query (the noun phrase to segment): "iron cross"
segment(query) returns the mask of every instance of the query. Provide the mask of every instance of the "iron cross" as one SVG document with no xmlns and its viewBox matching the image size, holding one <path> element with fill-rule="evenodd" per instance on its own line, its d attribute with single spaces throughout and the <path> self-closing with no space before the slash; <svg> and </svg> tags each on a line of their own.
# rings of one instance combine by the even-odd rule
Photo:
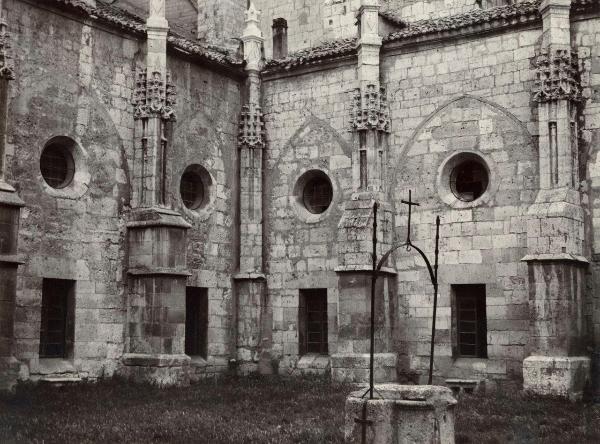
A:
<svg viewBox="0 0 600 444">
<path fill-rule="evenodd" d="M 372 426 L 374 421 L 367 419 L 367 401 L 365 401 L 362 406 L 362 418 L 356 418 L 355 417 L 354 422 L 361 425 L 361 444 L 366 444 L 366 436 L 367 426 Z"/>
<path fill-rule="evenodd" d="M 407 245 L 410 245 L 411 241 L 410 240 L 411 220 L 412 210 L 412 206 L 420 206 L 420 204 L 412 201 L 412 190 L 409 190 L 409 197 L 408 201 L 404 200 L 401 200 L 401 203 L 406 204 L 409 206 L 408 219 L 407 240 Z"/>
</svg>

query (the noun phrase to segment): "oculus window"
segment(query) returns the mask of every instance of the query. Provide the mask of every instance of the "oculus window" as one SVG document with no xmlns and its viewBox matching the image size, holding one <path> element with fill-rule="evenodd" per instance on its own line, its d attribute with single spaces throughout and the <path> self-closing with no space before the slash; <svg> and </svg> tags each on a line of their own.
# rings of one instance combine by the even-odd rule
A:
<svg viewBox="0 0 600 444">
<path fill-rule="evenodd" d="M 489 184 L 489 175 L 486 167 L 478 158 L 473 157 L 467 159 L 455 166 L 450 175 L 450 186 L 453 194 L 459 199 L 464 202 L 472 202 L 482 196 L 487 189 Z"/>
<path fill-rule="evenodd" d="M 47 184 L 54 189 L 61 189 L 70 185 L 73 181 L 75 169 L 75 163 L 69 147 L 65 144 L 58 142 L 52 142 L 43 149 L 40 159 L 40 169 L 42 176 Z"/>
<path fill-rule="evenodd" d="M 332 201 L 333 191 L 331 183 L 325 174 L 319 174 L 308 180 L 303 189 L 302 199 L 305 207 L 310 213 L 317 214 L 324 213 L 329 207 Z"/>
</svg>

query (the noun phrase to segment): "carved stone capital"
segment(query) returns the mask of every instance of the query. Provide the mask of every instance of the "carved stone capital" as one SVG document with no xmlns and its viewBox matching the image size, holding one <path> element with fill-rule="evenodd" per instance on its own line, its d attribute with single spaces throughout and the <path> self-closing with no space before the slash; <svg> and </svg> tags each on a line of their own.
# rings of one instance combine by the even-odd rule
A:
<svg viewBox="0 0 600 444">
<path fill-rule="evenodd" d="M 157 116 L 166 121 L 175 121 L 176 119 L 174 108 L 176 101 L 176 86 L 171 81 L 170 74 L 168 71 L 164 82 L 160 72 L 154 72 L 150 73 L 145 69 L 138 69 L 136 76 L 136 86 L 133 94 L 132 103 L 134 106 L 134 120 L 142 119 Z"/>
<path fill-rule="evenodd" d="M 533 101 L 541 103 L 559 100 L 568 100 L 576 102 L 582 99 L 579 67 L 577 53 L 570 49 L 563 49 L 551 50 L 545 49 L 538 55 L 534 61 L 534 65 L 536 72 L 536 78 L 533 88 Z"/>
<path fill-rule="evenodd" d="M 265 144 L 265 132 L 263 114 L 260 106 L 252 105 L 253 104 L 243 106 L 239 124 L 239 134 L 238 139 L 240 147 L 257 148 L 264 148 Z"/>
<path fill-rule="evenodd" d="M 391 124 L 389 114 L 389 110 L 385 88 L 378 88 L 373 84 L 369 84 L 362 95 L 360 89 L 356 89 L 354 96 L 350 119 L 350 131 L 374 130 L 389 133 Z"/>
</svg>

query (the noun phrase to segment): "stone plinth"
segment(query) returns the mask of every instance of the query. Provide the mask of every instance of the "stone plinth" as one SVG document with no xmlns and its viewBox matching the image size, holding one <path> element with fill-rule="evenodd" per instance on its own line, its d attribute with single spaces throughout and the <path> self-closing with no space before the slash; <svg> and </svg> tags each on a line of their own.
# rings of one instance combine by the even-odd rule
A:
<svg viewBox="0 0 600 444">
<path fill-rule="evenodd" d="M 590 372 L 591 360 L 587 357 L 562 357 L 530 356 L 523 361 L 523 376 L 524 380 L 523 387 L 525 391 L 541 395 L 545 395 L 566 397 L 572 400 L 581 400 L 584 390 L 590 381 Z"/>
<path fill-rule="evenodd" d="M 136 382 L 146 382 L 161 386 L 189 385 L 189 375 L 190 357 L 183 354 L 178 355 L 166 354 L 140 354 L 131 353 L 123 355 L 123 365 L 119 371 L 121 376 L 131 379 Z"/>
<path fill-rule="evenodd" d="M 370 355 L 367 353 L 340 353 L 331 356 L 331 372 L 333 381 L 346 382 L 368 382 L 369 378 L 369 371 Z M 397 355 L 393 353 L 374 353 L 374 380 L 376 383 L 395 382 L 397 379 L 396 373 Z"/>
<path fill-rule="evenodd" d="M 120 373 L 137 381 L 148 382 L 163 386 L 168 385 L 189 385 L 189 364 L 190 358 L 185 355 L 186 284 L 189 274 L 186 263 L 187 230 L 191 227 L 177 212 L 163 208 L 144 208 L 133 212 L 131 221 L 127 223 L 129 246 L 127 328 L 125 342 L 125 352 Z"/>
<path fill-rule="evenodd" d="M 445 387 L 435 386 L 412 386 L 392 384 L 375 385 L 377 392 L 383 399 L 377 399 L 369 400 L 361 397 L 365 390 L 354 392 L 347 397 L 345 408 L 345 443 L 350 444 L 424 443 L 431 444 L 454 444 L 454 416 L 453 409 L 456 403 L 451 390 Z M 363 425 L 361 421 L 365 419 L 369 422 L 365 424 L 366 429 L 364 435 L 367 439 L 363 440 Z"/>
</svg>

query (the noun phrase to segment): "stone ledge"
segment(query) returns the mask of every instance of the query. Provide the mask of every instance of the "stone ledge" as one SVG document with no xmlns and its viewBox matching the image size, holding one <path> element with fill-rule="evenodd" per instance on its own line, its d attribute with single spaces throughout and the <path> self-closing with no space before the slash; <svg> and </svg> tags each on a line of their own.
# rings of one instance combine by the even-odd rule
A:
<svg viewBox="0 0 600 444">
<path fill-rule="evenodd" d="M 0 264 L 4 263 L 5 264 L 21 265 L 26 263 L 21 256 L 17 255 L 6 255 L 0 254 Z"/>
<path fill-rule="evenodd" d="M 369 274 L 373 272 L 372 266 L 362 265 L 346 265 L 344 266 L 338 266 L 333 270 L 337 273 L 350 273 L 354 272 L 369 273 Z M 386 274 L 395 275 L 397 274 L 397 271 L 391 268 L 387 267 L 383 267 L 379 270 L 378 275 Z"/>
<path fill-rule="evenodd" d="M 163 227 L 171 227 L 187 229 L 192 228 L 191 224 L 187 222 L 179 212 L 164 208 L 153 207 L 149 208 L 142 208 L 134 210 L 129 214 L 130 219 L 126 225 L 128 229 L 143 228 L 147 228 L 156 226 Z"/>
<path fill-rule="evenodd" d="M 189 271 L 181 269 L 174 269 L 159 267 L 151 268 L 131 268 L 127 270 L 127 274 L 134 276 L 145 276 L 160 275 L 181 276 L 185 277 L 193 275 Z"/>
<path fill-rule="evenodd" d="M 22 207 L 26 206 L 25 202 L 20 198 L 16 192 L 14 192 L 14 189 L 11 191 L 7 189 L 0 189 L 0 206 Z"/>
<path fill-rule="evenodd" d="M 128 366 L 151 367 L 175 367 L 186 366 L 190 364 L 191 358 L 186 355 L 175 355 L 157 354 L 153 355 L 145 354 L 136 354 L 130 353 L 123 355 L 122 359 L 123 365 Z"/>
<path fill-rule="evenodd" d="M 589 264 L 589 260 L 582 256 L 570 254 L 571 253 L 544 253 L 540 254 L 529 254 L 525 256 L 521 259 L 522 262 L 549 261 L 558 261 L 575 262 L 583 264 Z"/>
<path fill-rule="evenodd" d="M 266 276 L 264 273 L 260 272 L 241 272 L 233 275 L 233 279 L 236 280 L 266 280 Z"/>
</svg>

